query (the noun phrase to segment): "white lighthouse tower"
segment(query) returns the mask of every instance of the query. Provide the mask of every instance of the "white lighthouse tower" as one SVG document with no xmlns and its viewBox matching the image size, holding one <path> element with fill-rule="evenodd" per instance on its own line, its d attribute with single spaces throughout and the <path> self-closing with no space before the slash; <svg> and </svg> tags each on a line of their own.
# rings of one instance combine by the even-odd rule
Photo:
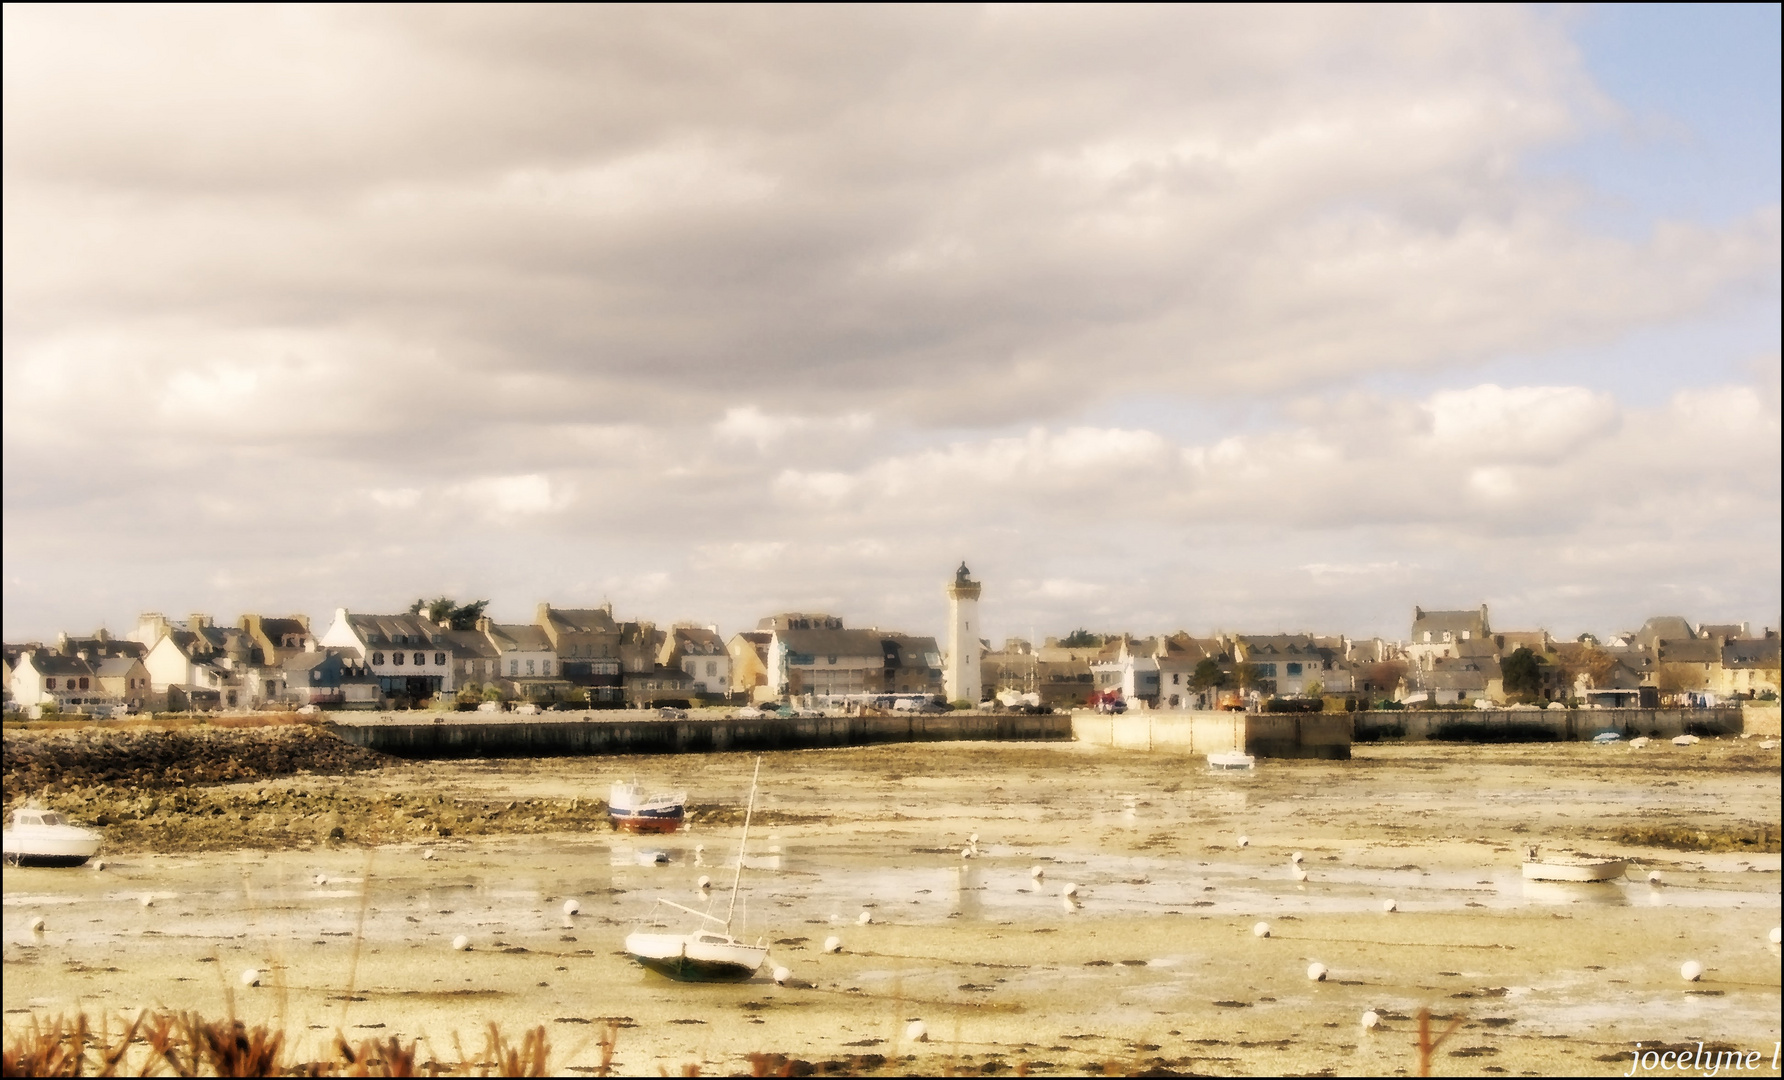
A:
<svg viewBox="0 0 1784 1080">
<path fill-rule="evenodd" d="M 981 662 L 982 658 L 977 609 L 981 585 L 970 578 L 969 570 L 963 561 L 954 579 L 946 588 L 950 613 L 948 648 L 948 664 L 944 678 L 944 693 L 950 702 L 963 700 L 978 706 L 982 693 Z"/>
</svg>

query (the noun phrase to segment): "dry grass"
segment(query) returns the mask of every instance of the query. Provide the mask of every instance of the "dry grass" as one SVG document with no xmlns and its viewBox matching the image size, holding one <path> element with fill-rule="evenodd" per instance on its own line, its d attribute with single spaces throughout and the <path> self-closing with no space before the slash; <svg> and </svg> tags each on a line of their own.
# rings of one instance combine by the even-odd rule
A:
<svg viewBox="0 0 1784 1080">
<path fill-rule="evenodd" d="M 454 1039 L 457 1060 L 421 1059 L 416 1041 L 366 1039 L 351 1045 L 337 1032 L 331 1057 L 309 1061 L 291 1053 L 285 1031 L 262 1025 L 251 1027 L 239 1020 L 207 1021 L 194 1012 L 156 1011 L 119 1023 L 116 1036 L 103 1016 L 97 1029 L 86 1013 L 42 1021 L 34 1017 L 24 1030 L 8 1033 L 0 1057 L 4 1076 L 90 1076 L 261 1077 L 287 1075 L 318 1076 L 464 1076 L 537 1077 L 550 1075 L 550 1047 L 544 1026 L 533 1028 L 512 1043 L 493 1022 L 477 1055 L 466 1055 Z M 604 1045 L 602 1076 L 611 1062 L 611 1038 Z"/>
</svg>

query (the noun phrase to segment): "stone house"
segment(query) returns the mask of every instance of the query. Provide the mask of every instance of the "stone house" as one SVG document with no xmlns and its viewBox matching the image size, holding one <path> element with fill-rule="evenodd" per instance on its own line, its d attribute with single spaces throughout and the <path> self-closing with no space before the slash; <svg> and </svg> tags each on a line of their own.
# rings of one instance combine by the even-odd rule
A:
<svg viewBox="0 0 1784 1080">
<path fill-rule="evenodd" d="M 708 697 L 722 697 L 729 695 L 731 680 L 731 658 L 725 643 L 718 633 L 716 626 L 702 626 L 678 623 L 666 633 L 658 658 L 658 666 L 682 670 L 688 676 L 695 694 Z"/>
</svg>

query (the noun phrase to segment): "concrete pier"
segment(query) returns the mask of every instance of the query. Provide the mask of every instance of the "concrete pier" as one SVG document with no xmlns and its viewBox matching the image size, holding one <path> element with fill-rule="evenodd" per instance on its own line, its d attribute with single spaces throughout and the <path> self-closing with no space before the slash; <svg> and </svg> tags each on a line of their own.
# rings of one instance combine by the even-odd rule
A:
<svg viewBox="0 0 1784 1080">
<path fill-rule="evenodd" d="M 1258 757 L 1283 758 L 1349 759 L 1351 755 L 1351 725 L 1349 715 L 1341 713 L 1255 713 L 1212 711 L 1145 711 L 1113 715 L 1084 712 L 1072 714 L 1072 732 L 1077 741 L 1119 748 L 1201 755 L 1239 750 Z"/>
<path fill-rule="evenodd" d="M 412 714 L 337 719 L 333 727 L 345 741 L 396 756 L 410 758 L 528 757 L 754 751 L 853 746 L 895 742 L 982 740 L 1007 741 L 1066 740 L 1073 738 L 1070 715 L 1028 715 L 958 712 L 954 713 L 842 717 L 666 720 L 647 715 L 599 713 L 500 719 L 449 714 L 423 720 L 411 719 Z"/>
<path fill-rule="evenodd" d="M 1394 741 L 1525 742 L 1589 740 L 1603 731 L 1616 731 L 1626 739 L 1640 736 L 1671 738 L 1685 733 L 1702 736 L 1742 734 L 1745 727 L 1741 707 L 1698 709 L 1456 710 L 1419 709 L 1361 711 L 1353 714 L 1353 737 L 1360 742 Z"/>
</svg>

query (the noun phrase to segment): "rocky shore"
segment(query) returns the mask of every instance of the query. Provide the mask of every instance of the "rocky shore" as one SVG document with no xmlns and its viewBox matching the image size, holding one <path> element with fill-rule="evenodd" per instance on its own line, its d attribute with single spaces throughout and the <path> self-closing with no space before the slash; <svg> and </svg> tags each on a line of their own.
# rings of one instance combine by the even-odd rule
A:
<svg viewBox="0 0 1784 1080">
<path fill-rule="evenodd" d="M 444 790 L 431 769 L 346 743 L 324 725 L 300 723 L 265 727 L 101 728 L 8 731 L 4 738 L 4 808 L 36 803 L 105 830 L 105 852 L 195 852 L 239 849 L 279 850 L 329 844 L 371 845 L 441 838 L 608 830 L 605 802 L 586 798 L 503 797 L 502 792 Z M 699 803 L 689 806 L 690 819 L 716 826 L 742 819 L 742 807 Z M 803 815 L 759 814 L 765 823 L 804 820 Z"/>
</svg>

